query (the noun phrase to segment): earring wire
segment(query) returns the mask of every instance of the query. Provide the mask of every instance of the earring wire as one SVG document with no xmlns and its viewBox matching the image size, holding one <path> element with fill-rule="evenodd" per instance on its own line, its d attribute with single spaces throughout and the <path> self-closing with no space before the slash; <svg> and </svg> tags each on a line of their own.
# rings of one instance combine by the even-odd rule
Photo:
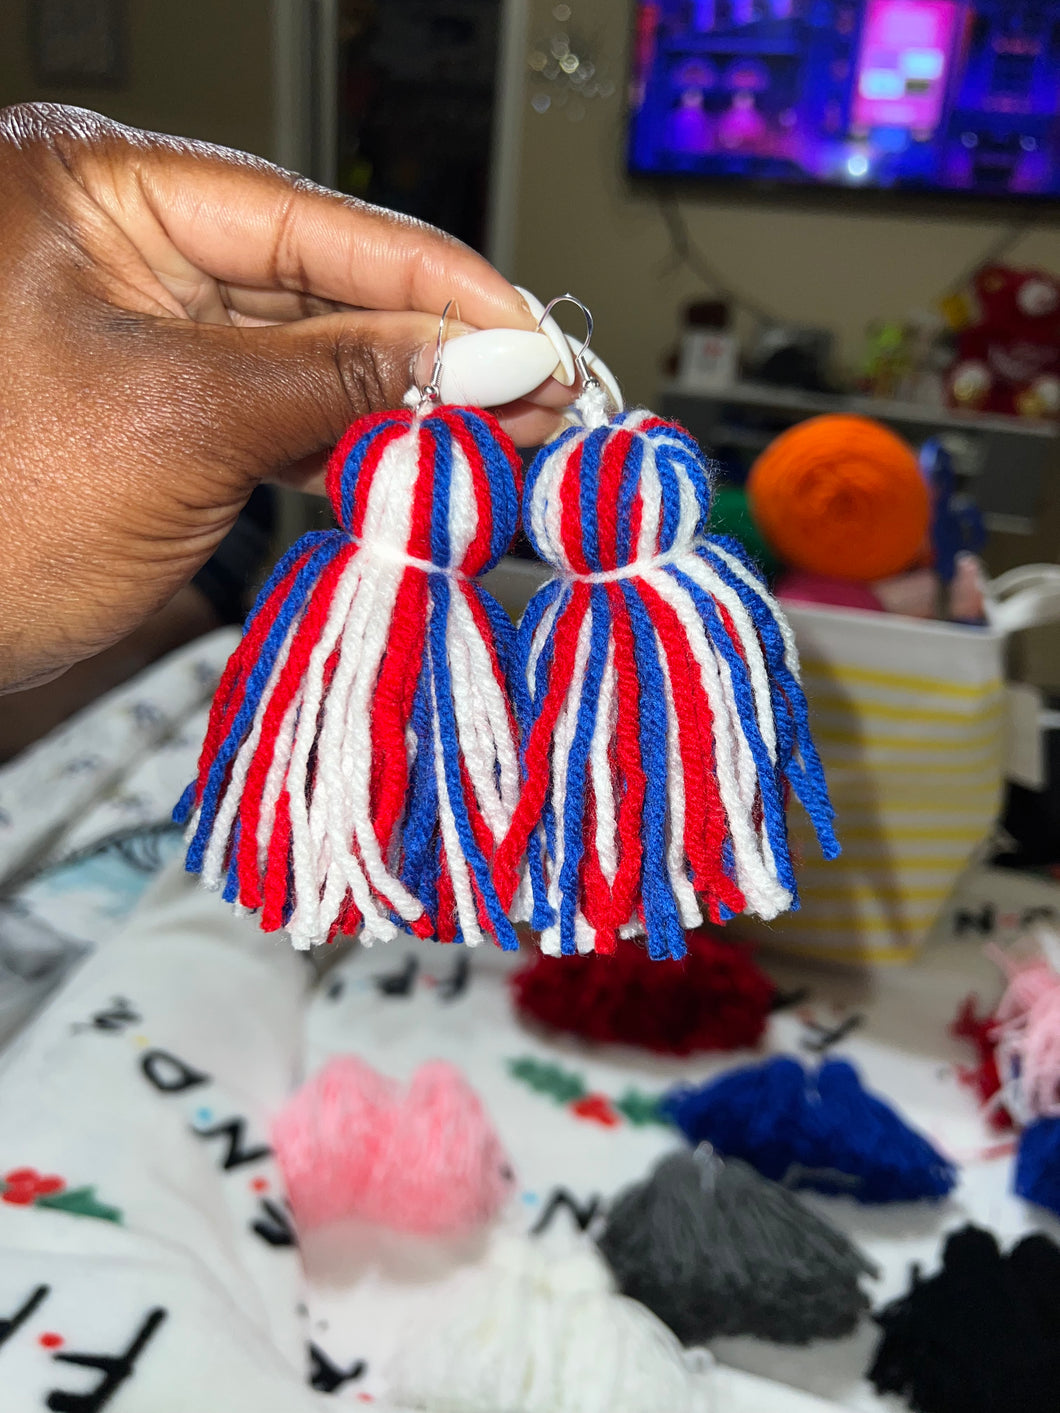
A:
<svg viewBox="0 0 1060 1413">
<path fill-rule="evenodd" d="M 440 403 L 441 399 L 439 386 L 442 370 L 445 331 L 451 310 L 456 309 L 456 317 L 460 317 L 456 299 L 450 299 L 444 307 L 439 324 L 437 336 L 435 355 L 430 379 L 420 390 L 419 406 L 421 410 L 430 405 Z"/>
<path fill-rule="evenodd" d="M 568 292 L 550 300 L 543 310 L 536 328 L 541 329 L 545 320 L 556 305 L 565 302 L 574 304 L 582 313 L 586 322 L 586 335 L 581 346 L 574 355 L 575 364 L 583 384 L 583 389 L 599 386 L 599 381 L 588 367 L 585 356 L 589 349 L 593 335 L 594 323 L 591 311 L 581 300 Z"/>
</svg>

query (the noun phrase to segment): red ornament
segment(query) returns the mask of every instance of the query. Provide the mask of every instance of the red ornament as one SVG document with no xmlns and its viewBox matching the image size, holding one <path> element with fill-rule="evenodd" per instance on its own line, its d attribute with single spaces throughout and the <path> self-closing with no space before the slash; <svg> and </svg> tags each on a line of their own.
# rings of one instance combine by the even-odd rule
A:
<svg viewBox="0 0 1060 1413">
<path fill-rule="evenodd" d="M 570 1110 L 580 1118 L 596 1122 L 606 1127 L 615 1127 L 622 1121 L 606 1096 L 596 1093 L 591 1093 L 571 1103 Z"/>
<path fill-rule="evenodd" d="M 949 374 L 949 400 L 956 407 L 1034 417 L 1055 417 L 1060 411 L 1060 281 L 1046 272 L 993 265 L 982 268 L 975 278 L 974 291 L 979 308 L 979 319 L 961 331 L 958 338 L 958 357 Z"/>
<path fill-rule="evenodd" d="M 555 958 L 542 954 L 512 977 L 515 1007 L 523 1018 L 553 1029 L 595 1041 L 632 1045 L 659 1053 L 685 1055 L 702 1051 L 731 1050 L 755 1045 L 762 1036 L 776 990 L 773 982 L 757 967 L 744 947 L 706 928 L 686 933 L 687 956 L 661 968 L 635 942 L 620 943 L 615 953 Z"/>
<path fill-rule="evenodd" d="M 31 1205 L 40 1198 L 62 1192 L 66 1186 L 65 1180 L 55 1175 L 43 1175 L 33 1168 L 26 1167 L 9 1171 L 2 1177 L 6 1188 L 0 1195 L 0 1200 L 12 1205 L 26 1206 Z"/>
</svg>

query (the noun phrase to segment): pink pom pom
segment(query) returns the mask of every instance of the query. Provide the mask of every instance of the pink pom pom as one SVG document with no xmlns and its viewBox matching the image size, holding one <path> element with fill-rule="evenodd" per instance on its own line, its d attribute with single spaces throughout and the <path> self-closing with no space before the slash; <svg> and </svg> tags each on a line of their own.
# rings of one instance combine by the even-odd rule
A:
<svg viewBox="0 0 1060 1413">
<path fill-rule="evenodd" d="M 297 1223 L 305 1229 L 348 1217 L 426 1236 L 455 1235 L 472 1229 L 496 1215 L 510 1191 L 513 1175 L 499 1139 L 478 1096 L 457 1068 L 443 1061 L 430 1061 L 418 1068 L 406 1090 L 355 1056 L 334 1057 L 290 1099 L 273 1124 L 272 1139 Z"/>
<path fill-rule="evenodd" d="M 1060 975 L 1046 959 L 1016 960 L 992 947 L 990 954 L 1007 975 L 1009 984 L 996 1012 L 997 1061 L 1008 1104 L 1021 1124 L 1039 1117 L 1060 1117 Z"/>
</svg>

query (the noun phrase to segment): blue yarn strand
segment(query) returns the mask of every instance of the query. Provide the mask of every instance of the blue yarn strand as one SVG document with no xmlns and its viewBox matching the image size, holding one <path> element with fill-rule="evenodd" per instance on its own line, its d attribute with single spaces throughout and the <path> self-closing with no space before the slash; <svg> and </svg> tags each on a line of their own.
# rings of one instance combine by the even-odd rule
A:
<svg viewBox="0 0 1060 1413">
<path fill-rule="evenodd" d="M 563 862 L 559 878 L 561 952 L 565 955 L 576 954 L 575 919 L 580 898 L 579 875 L 584 848 L 584 835 L 587 765 L 596 724 L 599 699 L 606 663 L 611 617 L 606 591 L 599 585 L 591 590 L 591 615 L 589 650 L 581 698 L 568 760 L 563 825 Z"/>
<path fill-rule="evenodd" d="M 389 433 L 397 425 L 408 426 L 403 418 L 397 415 L 379 423 L 357 439 L 350 449 L 343 466 L 340 478 L 340 490 L 341 522 L 347 527 L 351 525 L 353 517 L 353 502 L 359 475 L 364 462 L 372 447 L 379 438 Z"/>
<path fill-rule="evenodd" d="M 683 926 L 666 869 L 668 794 L 667 716 L 665 680 L 658 656 L 658 645 L 651 617 L 631 580 L 618 581 L 630 616 L 639 683 L 639 730 L 642 760 L 648 785 L 645 795 L 642 830 L 643 853 L 642 894 L 649 955 L 655 960 L 666 956 L 679 960 L 686 952 Z"/>
<path fill-rule="evenodd" d="M 479 453 L 482 457 L 491 492 L 491 524 L 490 559 L 478 572 L 488 572 L 506 552 L 513 538 L 519 515 L 518 490 L 509 462 L 494 433 L 481 413 L 471 408 L 453 409 L 473 438 Z"/>
<path fill-rule="evenodd" d="M 782 694 L 793 721 L 795 738 L 801 763 L 790 756 L 782 769 L 811 821 L 824 857 L 831 860 L 839 855 L 840 847 L 834 832 L 834 817 L 823 769 L 810 729 L 808 707 L 804 692 L 784 660 L 783 640 L 776 621 L 767 604 L 718 557 L 710 553 L 712 543 L 709 538 L 699 552 L 708 561 L 712 569 L 738 594 L 756 626 L 764 645 L 775 693 Z M 747 567 L 757 574 L 748 557 L 727 538 L 719 541 Z M 785 712 L 777 710 L 777 695 L 774 695 L 775 715 L 782 720 Z"/>
<path fill-rule="evenodd" d="M 299 572 L 264 641 L 260 655 L 246 679 L 243 701 L 226 737 L 220 745 L 210 769 L 203 795 L 198 826 L 188 849 L 185 865 L 187 872 L 200 873 L 229 766 L 252 723 L 263 692 L 290 627 L 303 610 L 313 587 L 329 563 L 344 547 L 347 541 L 339 532 L 332 532 L 318 541 L 309 559 Z"/>
<path fill-rule="evenodd" d="M 657 552 L 663 554 L 672 551 L 681 522 L 681 501 L 679 471 L 684 469 L 682 458 L 674 455 L 673 449 L 661 443 L 657 443 L 655 449 L 655 462 L 661 490 L 661 512 L 658 536 Z"/>
<path fill-rule="evenodd" d="M 570 590 L 559 578 L 546 583 L 530 600 L 516 635 L 515 668 L 512 679 L 516 686 L 516 707 L 521 713 L 521 744 L 524 751 L 533 724 L 539 715 L 546 692 L 553 659 L 555 627 L 551 630 L 537 659 L 533 685 L 527 685 L 527 674 L 534 636 L 543 618 L 559 596 L 570 596 Z M 533 905 L 531 924 L 538 931 L 555 924 L 555 912 L 548 900 L 544 864 L 544 854 L 555 857 L 555 826 L 554 813 L 547 795 L 540 828 L 531 836 L 528 849 L 528 867 Z M 568 605 L 562 605 L 557 618 Z"/>
<path fill-rule="evenodd" d="M 1013 1192 L 1023 1199 L 1060 1216 L 1060 1118 L 1044 1117 L 1033 1121 L 1021 1133 L 1017 1151 L 1013 1181 Z"/>
<path fill-rule="evenodd" d="M 431 575 L 432 602 L 429 631 L 431 670 L 447 794 L 462 852 L 475 879 L 500 946 L 505 950 L 518 949 L 518 939 L 493 886 L 489 866 L 474 837 L 459 764 L 459 738 L 447 655 L 446 636 L 451 589 L 446 575 Z"/>
<path fill-rule="evenodd" d="M 437 906 L 437 824 L 438 800 L 430 701 L 430 667 L 425 651 L 409 721 L 416 738 L 416 752 L 410 776 L 409 796 L 402 836 L 403 847 L 400 879 L 435 917 Z M 433 907 L 427 900 L 433 898 Z"/>
<path fill-rule="evenodd" d="M 636 546 L 633 541 L 632 524 L 632 512 L 634 501 L 639 493 L 644 454 L 644 444 L 640 438 L 634 438 L 622 469 L 617 516 L 618 563 L 622 564 L 629 563 L 635 558 Z"/>
</svg>

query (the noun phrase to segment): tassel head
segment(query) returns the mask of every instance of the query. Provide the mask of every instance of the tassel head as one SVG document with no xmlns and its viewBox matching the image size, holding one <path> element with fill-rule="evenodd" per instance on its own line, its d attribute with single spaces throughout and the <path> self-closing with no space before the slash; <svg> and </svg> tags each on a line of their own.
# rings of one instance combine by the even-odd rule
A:
<svg viewBox="0 0 1060 1413">
<path fill-rule="evenodd" d="M 477 409 L 443 407 L 422 415 L 408 410 L 390 411 L 363 418 L 351 426 L 330 457 L 325 486 L 338 522 L 359 549 L 424 561 L 437 569 L 473 577 L 492 569 L 511 543 L 517 524 L 521 465 L 515 448 L 490 415 Z"/>
<path fill-rule="evenodd" d="M 711 474 L 694 439 L 676 424 L 645 412 L 630 412 L 596 428 L 572 427 L 541 452 L 528 473 L 524 496 L 525 530 L 537 554 L 560 573 L 568 576 L 613 573 L 661 556 L 690 552 L 706 526 L 711 504 Z"/>
</svg>

